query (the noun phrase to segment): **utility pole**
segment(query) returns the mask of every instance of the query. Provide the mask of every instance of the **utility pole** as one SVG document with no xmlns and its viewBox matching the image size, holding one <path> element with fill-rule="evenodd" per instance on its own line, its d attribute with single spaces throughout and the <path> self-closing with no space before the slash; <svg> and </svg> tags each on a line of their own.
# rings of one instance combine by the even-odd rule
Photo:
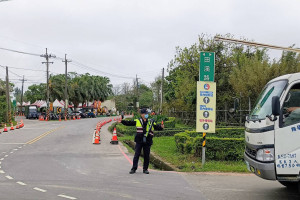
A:
<svg viewBox="0 0 300 200">
<path fill-rule="evenodd" d="M 53 62 L 49 62 L 49 58 L 54 58 L 57 56 L 50 54 L 49 55 L 46 47 L 46 54 L 40 56 L 43 57 L 46 59 L 46 62 L 42 62 L 42 64 L 46 64 L 47 72 L 47 98 L 46 100 L 47 104 L 47 118 L 49 121 L 50 113 L 50 105 L 49 100 L 50 102 L 49 95 L 49 63 L 52 64 L 53 64 Z"/>
<path fill-rule="evenodd" d="M 65 89 L 64 93 L 65 99 L 65 104 L 64 115 L 66 120 L 68 108 L 68 100 L 67 85 L 67 66 L 68 62 L 71 62 L 71 60 L 67 60 L 66 56 L 68 55 L 66 53 L 65 56 L 65 60 L 61 61 L 64 62 L 65 62 Z"/>
<path fill-rule="evenodd" d="M 136 106 L 138 112 L 139 110 L 139 89 L 138 91 L 139 86 L 138 79 L 141 79 L 137 77 L 137 74 L 136 76 L 136 95 L 137 99 Z"/>
<path fill-rule="evenodd" d="M 161 87 L 161 93 L 160 97 L 161 95 L 160 100 L 160 111 L 162 114 L 163 104 L 163 90 L 164 76 L 164 69 L 163 67 L 162 72 Z"/>
<path fill-rule="evenodd" d="M 21 98 L 21 103 L 20 101 L 21 109 L 21 115 L 23 112 L 23 108 L 22 110 L 23 106 L 23 91 L 24 85 L 24 81 L 28 81 L 24 79 L 24 75 L 23 74 L 23 79 L 21 79 L 22 83 L 22 87 Z"/>
<path fill-rule="evenodd" d="M 8 71 L 8 67 L 6 65 L 6 92 L 7 108 L 7 122 L 11 123 L 11 113 L 10 98 L 9 83 Z"/>
</svg>

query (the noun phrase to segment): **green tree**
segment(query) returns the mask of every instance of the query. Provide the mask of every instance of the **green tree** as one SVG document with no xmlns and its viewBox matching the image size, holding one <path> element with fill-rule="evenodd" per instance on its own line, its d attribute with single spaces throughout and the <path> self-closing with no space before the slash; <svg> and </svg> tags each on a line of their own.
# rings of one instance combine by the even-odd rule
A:
<svg viewBox="0 0 300 200">
<path fill-rule="evenodd" d="M 31 101 L 29 102 L 33 103 L 37 100 L 45 100 L 46 98 L 46 84 L 42 83 L 38 85 L 36 84 L 34 84 L 28 87 L 28 89 L 24 94 L 24 95 L 28 101 Z"/>
</svg>

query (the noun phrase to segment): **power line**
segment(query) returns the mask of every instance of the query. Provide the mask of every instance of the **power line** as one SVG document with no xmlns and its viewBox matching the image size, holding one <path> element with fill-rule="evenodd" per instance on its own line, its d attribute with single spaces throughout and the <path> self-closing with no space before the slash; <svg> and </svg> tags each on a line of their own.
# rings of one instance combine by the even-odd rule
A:
<svg viewBox="0 0 300 200">
<path fill-rule="evenodd" d="M 29 55 L 35 56 L 39 56 L 40 58 L 40 55 L 38 54 L 32 53 L 21 51 L 11 49 L 0 47 L 1 50 L 4 50 L 17 53 Z"/>
<path fill-rule="evenodd" d="M 47 72 L 44 70 L 33 69 L 25 68 L 11 67 L 10 67 L 8 68 L 18 69 L 32 71 L 36 71 Z"/>
<path fill-rule="evenodd" d="M 81 63 L 77 61 L 74 61 L 74 59 L 72 64 L 71 62 L 71 64 L 84 69 L 92 71 L 98 73 L 103 74 L 109 76 L 120 78 L 129 79 L 135 79 L 135 77 L 123 76 L 118 75 L 110 73 L 96 69 Z"/>
</svg>

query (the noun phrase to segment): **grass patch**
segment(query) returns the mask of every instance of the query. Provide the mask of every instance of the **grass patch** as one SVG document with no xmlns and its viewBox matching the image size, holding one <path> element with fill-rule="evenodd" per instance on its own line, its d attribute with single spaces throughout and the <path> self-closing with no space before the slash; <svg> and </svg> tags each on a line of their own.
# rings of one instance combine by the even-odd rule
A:
<svg viewBox="0 0 300 200">
<path fill-rule="evenodd" d="M 248 172 L 246 165 L 243 161 L 207 161 L 202 169 L 201 159 L 193 156 L 190 154 L 182 154 L 178 152 L 176 146 L 175 142 L 174 137 L 159 137 L 157 138 L 153 138 L 154 142 L 153 147 L 152 145 L 151 151 L 152 151 L 165 160 L 175 166 L 181 171 L 186 172 L 204 172 L 208 171 L 221 172 Z"/>
<path fill-rule="evenodd" d="M 153 137 L 153 144 L 150 150 L 169 163 L 176 167 L 182 172 L 230 172 L 249 173 L 247 169 L 246 164 L 242 161 L 219 161 L 207 160 L 204 167 L 202 167 L 201 158 L 195 157 L 191 154 L 182 154 L 177 151 L 175 140 L 173 136 L 165 137 Z M 134 150 L 122 141 L 127 140 L 134 140 L 134 136 L 125 136 L 123 137 L 118 137 L 119 141 L 121 141 L 130 153 L 134 153 Z M 149 168 L 154 168 L 152 164 Z"/>
</svg>

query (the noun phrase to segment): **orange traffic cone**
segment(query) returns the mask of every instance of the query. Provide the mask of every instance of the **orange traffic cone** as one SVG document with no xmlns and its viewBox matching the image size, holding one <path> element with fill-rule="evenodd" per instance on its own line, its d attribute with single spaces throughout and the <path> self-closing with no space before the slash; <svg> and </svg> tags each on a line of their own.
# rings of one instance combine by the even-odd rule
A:
<svg viewBox="0 0 300 200">
<path fill-rule="evenodd" d="M 95 130 L 94 133 L 94 140 L 93 144 L 100 144 L 100 136 L 97 130 Z"/>
<path fill-rule="evenodd" d="M 14 130 L 14 127 L 12 122 L 11 125 L 10 130 Z"/>
<path fill-rule="evenodd" d="M 59 114 L 59 121 L 61 121 L 61 116 Z"/>
<path fill-rule="evenodd" d="M 23 120 L 21 118 L 21 126 L 19 127 L 23 128 L 24 126 Z"/>
<path fill-rule="evenodd" d="M 8 132 L 8 130 L 6 124 L 5 124 L 3 132 Z"/>
<path fill-rule="evenodd" d="M 67 117 L 66 115 L 64 120 L 67 121 Z"/>
<path fill-rule="evenodd" d="M 110 143 L 113 144 L 118 144 L 118 140 L 117 135 L 116 128 L 114 128 L 112 139 Z"/>
<path fill-rule="evenodd" d="M 17 121 L 16 129 L 17 129 L 21 128 L 19 127 L 19 123 Z"/>
<path fill-rule="evenodd" d="M 73 116 L 73 120 L 76 120 L 75 116 Z"/>
</svg>

